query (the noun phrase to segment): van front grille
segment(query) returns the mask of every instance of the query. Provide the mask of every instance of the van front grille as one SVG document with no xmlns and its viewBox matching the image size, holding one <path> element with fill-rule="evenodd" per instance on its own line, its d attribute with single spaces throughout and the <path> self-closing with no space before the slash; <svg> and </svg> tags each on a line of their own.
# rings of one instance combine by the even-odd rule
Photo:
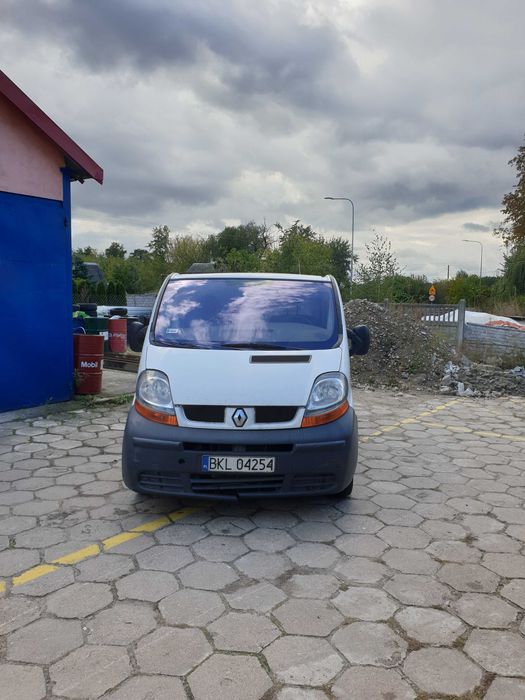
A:
<svg viewBox="0 0 525 700">
<path fill-rule="evenodd" d="M 191 488 L 194 493 L 207 494 L 239 495 L 245 493 L 267 493 L 278 492 L 282 488 L 284 480 L 284 476 L 269 475 L 265 476 L 260 475 L 256 477 L 250 474 L 245 476 L 233 475 L 231 477 L 227 475 L 209 475 L 193 474 L 190 478 Z"/>
<path fill-rule="evenodd" d="M 188 420 L 197 422 L 224 423 L 225 419 L 225 412 L 227 407 L 223 405 L 184 405 L 183 408 L 185 415 Z M 297 411 L 297 406 L 255 406 L 255 423 L 273 423 L 290 422 L 295 418 Z M 232 410 L 237 407 L 229 407 Z"/>
</svg>

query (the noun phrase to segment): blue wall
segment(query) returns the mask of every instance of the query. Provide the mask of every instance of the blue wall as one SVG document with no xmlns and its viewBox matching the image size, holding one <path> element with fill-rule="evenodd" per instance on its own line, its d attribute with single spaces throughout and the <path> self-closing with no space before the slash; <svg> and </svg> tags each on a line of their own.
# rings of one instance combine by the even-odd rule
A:
<svg viewBox="0 0 525 700">
<path fill-rule="evenodd" d="M 70 202 L 70 183 L 68 175 L 64 172 L 64 202 L 0 192 L 0 412 L 14 409 L 70 399 L 73 391 L 71 255 Z"/>
</svg>

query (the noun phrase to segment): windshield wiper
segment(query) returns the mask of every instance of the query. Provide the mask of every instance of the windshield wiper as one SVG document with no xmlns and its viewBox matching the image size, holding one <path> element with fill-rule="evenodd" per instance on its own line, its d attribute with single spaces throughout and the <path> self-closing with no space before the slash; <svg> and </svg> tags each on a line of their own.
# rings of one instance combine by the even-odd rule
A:
<svg viewBox="0 0 525 700">
<path fill-rule="evenodd" d="M 269 350 L 297 350 L 300 348 L 297 348 L 270 343 L 258 342 L 238 342 L 236 343 L 224 343 L 219 346 L 220 348 L 237 349 Z"/>
<path fill-rule="evenodd" d="M 206 346 L 202 346 L 188 341 L 177 341 L 171 342 L 155 339 L 155 344 L 160 346 L 167 347 L 183 348 L 198 349 L 206 349 Z"/>
</svg>

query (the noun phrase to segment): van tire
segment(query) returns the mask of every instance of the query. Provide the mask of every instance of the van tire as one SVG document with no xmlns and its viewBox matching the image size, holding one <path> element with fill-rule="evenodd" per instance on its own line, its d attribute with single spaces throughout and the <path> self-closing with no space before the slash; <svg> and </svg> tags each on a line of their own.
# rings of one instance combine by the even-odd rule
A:
<svg viewBox="0 0 525 700">
<path fill-rule="evenodd" d="M 352 492 L 354 483 L 354 482 L 353 478 L 352 480 L 344 489 L 337 493 L 332 495 L 335 498 L 346 498 L 350 496 Z"/>
</svg>

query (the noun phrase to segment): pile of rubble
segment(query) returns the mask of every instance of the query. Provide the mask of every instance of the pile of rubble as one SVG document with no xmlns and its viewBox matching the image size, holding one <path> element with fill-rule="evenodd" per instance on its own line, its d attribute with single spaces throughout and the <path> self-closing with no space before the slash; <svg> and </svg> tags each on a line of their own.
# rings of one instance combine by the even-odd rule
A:
<svg viewBox="0 0 525 700">
<path fill-rule="evenodd" d="M 516 395 L 525 396 L 525 368 L 521 366 L 508 370 L 500 369 L 492 365 L 477 363 L 470 363 L 465 357 L 459 365 L 449 361 L 445 366 L 440 388 L 440 393 L 462 396 L 491 396 Z"/>
<path fill-rule="evenodd" d="M 347 326 L 351 327 L 362 324 L 366 325 L 370 328 L 371 341 L 369 354 L 361 357 L 357 355 L 352 361 L 352 377 L 354 382 L 368 385 L 435 390 L 439 389 L 443 366 L 454 354 L 448 343 L 437 337 L 421 321 L 382 305 L 365 300 L 353 300 L 345 305 L 345 315 Z"/>
<path fill-rule="evenodd" d="M 449 343 L 437 336 L 420 320 L 398 311 L 395 307 L 390 307 L 364 300 L 353 300 L 345 305 L 346 326 L 366 325 L 370 328 L 371 341 L 369 354 L 352 358 L 352 380 L 358 385 L 436 391 L 444 394 L 475 397 L 480 396 L 525 395 L 525 368 L 520 366 L 510 370 L 501 369 L 492 365 L 471 362 L 465 357 L 459 358 Z"/>
</svg>

